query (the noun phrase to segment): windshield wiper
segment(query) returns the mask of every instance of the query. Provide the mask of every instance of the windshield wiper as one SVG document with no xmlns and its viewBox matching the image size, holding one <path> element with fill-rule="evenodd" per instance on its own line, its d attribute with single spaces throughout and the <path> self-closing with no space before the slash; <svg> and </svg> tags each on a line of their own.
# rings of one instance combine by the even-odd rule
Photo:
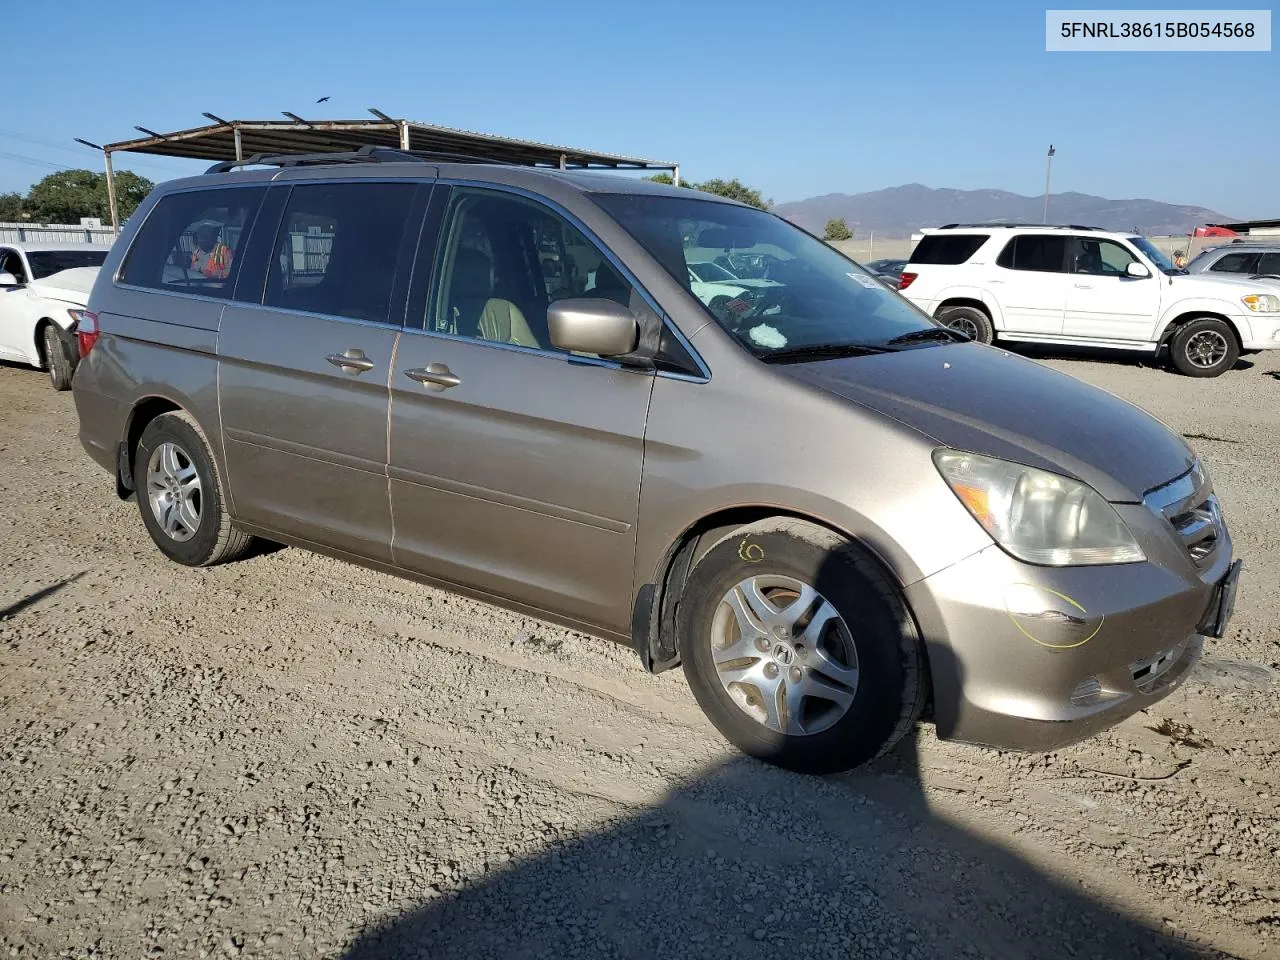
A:
<svg viewBox="0 0 1280 960">
<path fill-rule="evenodd" d="M 829 343 L 786 348 L 773 351 L 760 357 L 766 363 L 815 361 L 889 352 L 889 347 L 879 345 L 859 343 Z"/>
<path fill-rule="evenodd" d="M 914 331 L 894 337 L 886 342 L 890 345 L 897 345 L 935 340 L 944 340 L 952 342 L 969 342 L 971 338 L 959 331 L 946 327 L 932 327 Z"/>
</svg>

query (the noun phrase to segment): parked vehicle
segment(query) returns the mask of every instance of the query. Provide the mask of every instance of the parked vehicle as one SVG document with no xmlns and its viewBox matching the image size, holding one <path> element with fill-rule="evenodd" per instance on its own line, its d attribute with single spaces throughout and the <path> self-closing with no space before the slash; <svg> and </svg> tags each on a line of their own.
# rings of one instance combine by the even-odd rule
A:
<svg viewBox="0 0 1280 960">
<path fill-rule="evenodd" d="M 896 280 L 908 261 L 904 259 L 876 259 L 864 265 L 866 269 L 875 274 L 883 276 L 891 276 Z"/>
<path fill-rule="evenodd" d="M 161 186 L 137 209 L 100 275 L 78 334 L 83 357 L 74 385 L 82 444 L 124 497 L 136 494 L 142 522 L 162 553 L 193 567 L 240 557 L 255 536 L 288 543 L 442 586 L 632 645 L 651 672 L 679 665 L 713 723 L 747 754 L 813 772 L 844 769 L 878 756 L 908 731 L 930 702 L 939 736 L 1036 750 L 1087 736 L 1164 697 L 1188 675 L 1204 634 L 1223 635 L 1240 571 L 1209 477 L 1183 439 L 1138 408 L 1042 365 L 972 342 L 936 324 L 835 250 L 774 215 L 712 196 L 631 179 L 484 164 L 398 162 L 372 149 L 343 162 L 215 172 Z M 684 236 L 750 257 L 770 250 L 773 314 L 715 314 L 692 292 Z M 192 225 L 208 219 L 232 238 L 224 277 L 174 277 L 165 266 Z M 329 234 L 328 254 L 300 273 L 293 252 L 318 224 Z M 560 237 L 561 276 L 550 284 L 535 252 L 541 236 Z"/>
<path fill-rule="evenodd" d="M 1142 237 L 1075 226 L 951 226 L 925 231 L 901 276 L 900 291 L 930 315 L 986 344 L 995 339 L 1140 350 L 1158 353 L 1167 347 L 1174 367 L 1186 376 L 1216 377 L 1232 367 L 1242 352 L 1280 348 L 1280 294 L 1272 284 L 1234 275 L 1190 274 L 1173 266 L 1163 253 Z"/>
<path fill-rule="evenodd" d="M 1204 250 L 1187 264 L 1186 269 L 1190 274 L 1225 274 L 1280 281 L 1280 241 L 1272 243 L 1250 242 L 1233 243 Z"/>
<path fill-rule="evenodd" d="M 892 289 L 898 289 L 900 282 L 900 274 L 908 261 L 900 259 L 880 259 L 865 263 L 864 267 Z"/>
<path fill-rule="evenodd" d="M 84 244 L 20 244 L 0 243 L 0 358 L 47 370 L 55 390 L 68 390 L 79 356 L 74 337 L 74 327 L 109 247 Z"/>
<path fill-rule="evenodd" d="M 690 291 L 715 313 L 720 314 L 727 310 L 740 312 L 751 311 L 753 315 L 762 315 L 772 310 L 776 312 L 777 306 L 764 303 L 770 289 L 780 287 L 779 283 L 765 279 L 741 278 L 735 276 L 719 264 L 709 261 L 690 261 L 687 266 Z"/>
</svg>

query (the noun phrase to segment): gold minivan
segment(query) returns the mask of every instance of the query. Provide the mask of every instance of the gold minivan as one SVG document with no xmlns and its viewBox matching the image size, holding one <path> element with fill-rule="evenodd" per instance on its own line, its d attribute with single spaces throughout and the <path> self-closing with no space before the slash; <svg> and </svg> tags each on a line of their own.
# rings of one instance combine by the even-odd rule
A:
<svg viewBox="0 0 1280 960">
<path fill-rule="evenodd" d="M 695 695 L 716 726 L 743 751 L 793 769 L 843 770 L 882 754 L 928 710 L 940 736 L 1036 750 L 1088 736 L 1164 696 L 1186 677 L 1205 635 L 1223 634 L 1240 570 L 1208 474 L 1184 441 L 1142 410 L 1067 376 L 939 326 L 862 268 L 778 216 L 698 192 L 615 176 L 364 152 L 317 165 L 266 160 L 266 169 L 231 169 L 161 185 L 137 210 L 107 258 L 77 331 L 82 358 L 73 385 L 85 450 L 113 476 L 118 496 L 136 498 L 144 527 L 167 557 L 191 566 L 233 560 L 258 536 L 424 581 L 633 645 L 648 671 L 682 665 Z M 694 290 L 688 264 L 750 262 L 761 283 L 703 282 Z"/>
</svg>

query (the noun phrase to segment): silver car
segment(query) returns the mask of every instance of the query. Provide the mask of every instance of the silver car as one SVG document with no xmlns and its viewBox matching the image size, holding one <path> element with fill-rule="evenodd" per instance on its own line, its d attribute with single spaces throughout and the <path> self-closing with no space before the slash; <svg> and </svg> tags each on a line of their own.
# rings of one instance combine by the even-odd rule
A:
<svg viewBox="0 0 1280 960">
<path fill-rule="evenodd" d="M 119 497 L 136 497 L 142 524 L 164 554 L 192 567 L 238 558 L 256 537 L 302 547 L 474 596 L 634 646 L 647 671 L 680 666 L 714 725 L 744 752 L 796 770 L 844 770 L 883 753 L 927 714 L 942 737 L 1045 750 L 1091 734 L 1162 698 L 1186 677 L 1205 635 L 1221 635 L 1231 611 L 1239 567 L 1209 476 L 1183 439 L 1141 410 L 1065 375 L 940 327 L 847 258 L 774 215 L 707 195 L 618 177 L 496 165 L 417 162 L 364 150 L 356 162 L 216 172 L 160 186 L 135 213 L 104 265 L 78 332 L 83 357 L 73 383 L 84 449 L 108 472 Z M 690 290 L 690 262 L 768 262 L 769 285 L 714 312 Z"/>
<path fill-rule="evenodd" d="M 1270 279 L 1280 281 L 1280 242 L 1269 243 L 1261 242 L 1234 242 L 1204 250 L 1189 262 L 1185 269 L 1190 273 L 1203 273 L 1213 275 L 1232 275 Z"/>
</svg>

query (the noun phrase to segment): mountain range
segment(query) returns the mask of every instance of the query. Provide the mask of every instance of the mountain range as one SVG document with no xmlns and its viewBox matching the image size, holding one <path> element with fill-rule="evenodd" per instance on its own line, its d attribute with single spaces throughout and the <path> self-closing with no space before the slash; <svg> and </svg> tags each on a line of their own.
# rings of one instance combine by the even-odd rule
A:
<svg viewBox="0 0 1280 960">
<path fill-rule="evenodd" d="M 1044 196 L 1029 197 L 1002 190 L 960 190 L 909 184 L 865 193 L 853 194 L 834 193 L 776 205 L 773 210 L 808 230 L 821 234 L 829 218 L 843 218 L 856 236 L 906 237 L 919 228 L 952 223 L 1014 222 L 1033 224 L 1043 222 Z M 1185 235 L 1200 224 L 1231 221 L 1231 217 L 1200 207 L 1171 204 L 1149 199 L 1111 199 L 1074 192 L 1050 194 L 1049 222 L 1079 224 L 1120 231 L 1136 230 L 1147 235 Z"/>
</svg>

